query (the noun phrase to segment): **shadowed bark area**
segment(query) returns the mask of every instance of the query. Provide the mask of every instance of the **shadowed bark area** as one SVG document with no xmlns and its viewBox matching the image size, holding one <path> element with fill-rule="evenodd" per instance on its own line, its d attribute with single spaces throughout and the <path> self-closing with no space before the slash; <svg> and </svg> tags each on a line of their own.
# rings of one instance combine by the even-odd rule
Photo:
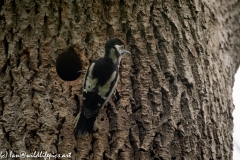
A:
<svg viewBox="0 0 240 160">
<path fill-rule="evenodd" d="M 240 63 L 239 49 L 240 19 L 240 2 L 236 0 L 231 1 L 223 0 L 219 1 L 159 0 L 140 1 L 134 0 L 95 0 L 91 1 L 83 0 L 58 1 L 42 0 L 29 1 L 1 0 L 0 5 L 0 131 L 0 152 L 11 151 L 17 154 L 23 151 L 30 153 L 37 151 L 46 151 L 50 153 L 66 154 L 71 153 L 71 159 L 143 159 L 165 159 L 232 159 L 232 137 L 233 123 L 232 112 L 234 108 L 232 98 L 232 90 L 234 79 L 234 75 Z M 74 81 L 68 82 L 58 77 L 56 70 L 56 61 L 58 56 L 72 46 L 81 60 L 81 69 L 86 70 L 91 60 L 98 58 L 104 52 L 103 47 L 107 39 L 113 37 L 122 37 L 133 55 L 122 58 L 120 70 L 120 78 L 115 95 L 105 107 L 101 110 L 97 120 L 98 127 L 92 136 L 80 137 L 75 138 L 73 133 L 74 127 L 74 119 L 82 105 L 82 81 L 84 74 Z"/>
</svg>

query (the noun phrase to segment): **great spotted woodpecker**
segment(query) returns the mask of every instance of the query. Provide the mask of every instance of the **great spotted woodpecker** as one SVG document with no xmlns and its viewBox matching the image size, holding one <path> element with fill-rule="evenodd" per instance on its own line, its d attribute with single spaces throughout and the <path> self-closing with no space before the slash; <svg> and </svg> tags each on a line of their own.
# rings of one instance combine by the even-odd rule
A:
<svg viewBox="0 0 240 160">
<path fill-rule="evenodd" d="M 107 41 L 105 45 L 105 52 L 103 56 L 96 60 L 91 63 L 86 73 L 85 77 L 83 81 L 83 105 L 80 112 L 76 118 L 75 129 L 74 128 L 75 135 L 80 135 L 84 136 L 84 135 L 92 133 L 95 121 L 100 109 L 106 104 L 111 96 L 117 85 L 118 80 L 119 76 L 119 67 L 121 59 L 124 54 L 132 54 L 125 49 L 125 42 L 118 38 L 112 38 Z"/>
</svg>

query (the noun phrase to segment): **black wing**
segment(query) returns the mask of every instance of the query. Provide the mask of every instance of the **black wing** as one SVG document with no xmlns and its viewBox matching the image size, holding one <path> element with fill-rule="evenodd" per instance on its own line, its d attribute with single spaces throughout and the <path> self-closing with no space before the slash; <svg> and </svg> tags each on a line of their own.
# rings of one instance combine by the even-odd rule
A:
<svg viewBox="0 0 240 160">
<path fill-rule="evenodd" d="M 88 118 L 98 113 L 100 108 L 107 103 L 113 92 L 115 90 L 118 78 L 118 66 L 109 61 L 108 61 L 103 58 L 99 58 L 99 59 L 93 62 L 90 66 L 87 72 L 84 80 L 83 91 L 83 110 L 86 117 Z"/>
</svg>

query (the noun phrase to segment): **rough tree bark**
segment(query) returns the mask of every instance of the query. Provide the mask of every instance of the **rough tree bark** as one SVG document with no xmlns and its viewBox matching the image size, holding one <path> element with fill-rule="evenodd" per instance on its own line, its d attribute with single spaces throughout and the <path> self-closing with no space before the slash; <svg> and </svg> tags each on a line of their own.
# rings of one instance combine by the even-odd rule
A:
<svg viewBox="0 0 240 160">
<path fill-rule="evenodd" d="M 11 151 L 17 154 L 23 151 L 30 153 L 37 151 L 46 151 L 50 153 L 71 154 L 71 159 L 175 159 L 232 159 L 232 137 L 233 123 L 232 112 L 234 108 L 231 96 L 235 73 L 240 63 L 239 49 L 240 21 L 239 15 L 240 1 L 216 0 L 211 1 L 203 0 L 118 0 L 61 0 L 57 1 L 43 0 L 0 0 L 0 7 L 0 141 L 0 152 Z M 73 133 L 74 119 L 81 105 L 81 89 L 83 74 L 76 80 L 71 82 L 65 82 L 58 77 L 55 67 L 57 56 L 72 45 L 82 61 L 82 69 L 86 69 L 90 60 L 100 56 L 105 42 L 109 37 L 123 37 L 132 53 L 132 56 L 125 56 L 122 61 L 120 71 L 121 77 L 117 88 L 116 95 L 107 106 L 102 109 L 98 119 L 98 129 L 92 136 L 75 139 Z"/>
</svg>

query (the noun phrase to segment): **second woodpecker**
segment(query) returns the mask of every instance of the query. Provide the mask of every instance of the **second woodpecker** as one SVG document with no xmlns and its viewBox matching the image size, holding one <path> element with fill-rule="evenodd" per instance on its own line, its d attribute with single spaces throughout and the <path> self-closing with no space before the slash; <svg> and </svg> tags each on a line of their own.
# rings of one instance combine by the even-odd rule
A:
<svg viewBox="0 0 240 160">
<path fill-rule="evenodd" d="M 85 77 L 83 81 L 83 105 L 80 112 L 76 118 L 77 118 L 74 131 L 76 135 L 80 135 L 84 136 L 84 135 L 92 133 L 95 121 L 101 107 L 105 105 L 108 101 L 111 96 L 117 85 L 118 80 L 119 76 L 119 67 L 122 56 L 127 53 L 132 54 L 125 49 L 125 42 L 118 38 L 112 38 L 107 41 L 105 45 L 105 52 L 103 56 L 96 60 L 91 63 L 86 73 Z"/>
</svg>

